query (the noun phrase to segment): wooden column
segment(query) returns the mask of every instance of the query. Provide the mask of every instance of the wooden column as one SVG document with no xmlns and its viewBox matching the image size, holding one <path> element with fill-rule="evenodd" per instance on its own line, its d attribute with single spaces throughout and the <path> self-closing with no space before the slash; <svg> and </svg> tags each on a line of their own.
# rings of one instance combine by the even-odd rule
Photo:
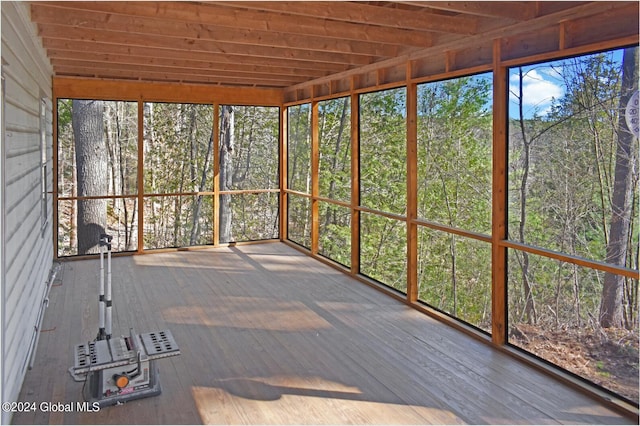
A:
<svg viewBox="0 0 640 426">
<path fill-rule="evenodd" d="M 213 234 L 213 242 L 214 246 L 219 246 L 220 210 L 220 158 L 219 160 L 220 154 L 220 119 L 220 106 L 216 101 L 213 105 L 213 167 L 214 174 L 213 181 L 213 189 L 214 193 L 213 200 Z"/>
<path fill-rule="evenodd" d="M 406 121 L 407 129 L 407 162 L 406 166 L 407 170 L 407 279 L 407 298 L 409 302 L 415 302 L 418 297 L 418 278 L 417 274 L 418 252 L 418 231 L 416 221 L 418 212 L 417 193 L 417 170 L 418 166 L 417 153 L 417 85 L 414 83 L 407 83 L 407 117 Z"/>
<path fill-rule="evenodd" d="M 351 274 L 355 275 L 359 273 L 360 259 L 360 211 L 357 209 L 360 203 L 359 188 L 359 95 L 352 92 L 350 101 L 351 105 Z"/>
<path fill-rule="evenodd" d="M 494 41 L 493 52 L 493 137 L 492 216 L 492 268 L 492 342 L 501 346 L 506 342 L 507 298 L 507 281 L 506 277 L 507 249 L 500 243 L 507 238 L 507 143 L 508 107 L 508 75 L 507 68 L 501 64 L 501 41 L 498 39 Z"/>
<path fill-rule="evenodd" d="M 144 101 L 140 98 L 137 103 L 137 107 L 138 139 L 137 143 L 138 155 L 137 180 L 137 213 L 138 217 L 137 242 L 137 253 L 142 253 L 144 250 L 144 222 L 145 218 L 144 211 L 144 131 Z M 126 202 L 126 198 L 122 201 Z"/>
<path fill-rule="evenodd" d="M 319 103 L 316 101 L 312 101 L 311 108 L 312 108 L 311 121 L 311 196 L 311 250 L 312 254 L 317 254 L 319 247 L 319 202 L 317 198 L 319 195 Z"/>
<path fill-rule="evenodd" d="M 52 98 L 52 121 L 53 125 L 52 156 L 52 175 L 53 179 L 52 186 L 52 230 L 53 258 L 57 260 L 58 258 L 58 231 L 60 226 L 58 216 L 58 199 L 59 195 L 58 178 L 58 107 L 57 109 L 58 100 L 54 91 Z M 3 138 L 5 133 L 4 115 L 5 106 L 3 102 L 2 107 L 2 130 Z M 2 86 L 2 94 L 5 90 L 4 85 L 4 75 L 3 73 L 1 82 Z"/>
<path fill-rule="evenodd" d="M 287 164 L 288 158 L 287 151 L 288 129 L 288 109 L 281 105 L 280 108 L 280 160 L 279 184 L 280 188 L 280 210 L 279 214 L 280 222 L 280 228 L 279 232 L 280 236 L 280 241 L 286 240 L 288 232 L 287 209 L 288 203 L 286 191 L 288 187 L 287 176 Z"/>
</svg>

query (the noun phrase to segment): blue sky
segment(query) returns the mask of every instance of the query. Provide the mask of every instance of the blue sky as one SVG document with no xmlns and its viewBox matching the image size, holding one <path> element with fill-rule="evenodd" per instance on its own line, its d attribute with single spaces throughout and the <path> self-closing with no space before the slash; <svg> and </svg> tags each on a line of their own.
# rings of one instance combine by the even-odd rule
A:
<svg viewBox="0 0 640 426">
<path fill-rule="evenodd" d="M 537 64 L 522 67 L 523 71 L 523 113 L 526 118 L 531 118 L 535 113 L 539 116 L 545 116 L 550 110 L 554 99 L 558 99 L 565 95 L 565 85 L 562 77 L 563 67 L 563 60 L 550 62 Z M 519 81 L 518 68 L 516 67 L 510 70 L 509 81 L 510 92 L 509 107 L 509 114 L 511 118 L 519 118 L 517 97 Z M 621 49 L 610 52 L 611 59 L 621 65 L 623 49 Z"/>
<path fill-rule="evenodd" d="M 527 67 L 523 67 L 523 113 L 526 118 L 530 118 L 535 114 L 542 116 L 546 115 L 550 110 L 553 100 L 561 98 L 564 94 L 565 90 L 561 75 L 562 69 L 558 65 L 546 64 L 538 64 L 538 65 Z M 517 96 L 519 91 L 519 82 L 520 78 L 517 67 L 511 70 L 509 78 L 510 96 L 509 112 L 511 117 L 519 117 Z"/>
</svg>

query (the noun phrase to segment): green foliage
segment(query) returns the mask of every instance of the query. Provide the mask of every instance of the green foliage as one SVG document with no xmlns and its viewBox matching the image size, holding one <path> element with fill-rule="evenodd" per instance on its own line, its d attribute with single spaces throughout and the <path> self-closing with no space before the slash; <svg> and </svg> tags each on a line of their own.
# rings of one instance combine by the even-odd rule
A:
<svg viewBox="0 0 640 426">
<path fill-rule="evenodd" d="M 163 194 L 206 191 L 213 191 L 212 154 L 211 145 L 212 141 L 213 109 L 212 105 L 155 103 L 145 103 L 144 108 L 144 154 L 144 190 L 146 194 Z M 202 176 L 205 176 L 205 184 L 201 186 Z"/>
<path fill-rule="evenodd" d="M 490 99 L 491 89 L 489 77 L 485 75 L 418 85 L 418 217 L 453 227 L 485 233 L 490 233 L 492 172 L 492 117 L 486 106 Z"/>
<path fill-rule="evenodd" d="M 360 96 L 360 204 L 373 209 L 391 213 L 404 214 L 406 209 L 406 92 L 404 88 L 364 94 Z"/>
<path fill-rule="evenodd" d="M 213 129 L 213 107 L 209 105 L 157 103 L 144 103 L 144 194 L 182 194 L 213 190 Z M 177 247 L 212 243 L 213 216 L 212 209 L 212 197 L 195 194 L 187 195 L 145 197 L 145 225 L 144 248 Z"/>
<path fill-rule="evenodd" d="M 351 119 L 350 98 L 346 97 L 319 102 L 319 195 L 333 200 L 347 201 L 351 200 Z M 351 213 L 350 209 L 333 204 L 322 202 L 319 205 L 319 253 L 324 256 L 346 266 L 351 266 Z"/>
<path fill-rule="evenodd" d="M 259 189 L 279 189 L 279 108 L 272 107 L 234 106 L 235 121 L 234 130 L 234 151 L 232 157 L 233 166 L 232 189 L 236 190 Z"/>
<path fill-rule="evenodd" d="M 303 104 L 302 105 L 294 106 L 288 108 L 288 135 L 287 144 L 288 166 L 287 170 L 288 188 L 294 190 L 310 194 L 311 192 L 311 104 Z"/>
<path fill-rule="evenodd" d="M 309 198 L 292 194 L 287 194 L 288 206 L 288 210 L 287 214 L 288 222 L 288 233 L 287 238 L 307 248 L 311 249 L 311 205 Z"/>
<path fill-rule="evenodd" d="M 144 215 L 145 223 L 143 248 L 158 248 L 213 244 L 213 198 L 211 194 L 213 190 L 213 105 L 145 103 L 143 107 L 144 115 Z M 251 107 L 235 107 L 235 152 L 232 158 L 233 189 L 246 190 L 278 189 L 279 185 L 279 108 Z M 109 192 L 100 196 L 125 195 L 136 196 L 138 189 L 138 157 L 137 102 L 104 102 L 105 138 L 108 150 Z M 277 237 L 279 226 L 279 207 L 277 193 L 251 194 L 245 193 L 232 196 L 231 215 L 235 220 L 232 226 L 236 241 L 271 238 Z M 58 146 L 59 169 L 58 183 L 64 196 L 75 196 L 75 161 L 73 132 L 71 128 L 71 100 L 60 100 L 58 106 L 59 115 Z M 108 231 L 115 234 L 116 250 L 135 250 L 137 246 L 137 199 L 113 198 L 108 203 Z M 61 255 L 74 254 L 75 215 L 78 200 L 59 203 L 59 246 Z"/>
<path fill-rule="evenodd" d="M 583 56 L 535 66 L 538 74 L 555 75 L 565 94 L 553 101 L 547 115 L 510 120 L 509 130 L 509 238 L 520 242 L 569 255 L 603 262 L 607 259 L 610 225 L 616 218 L 613 200 L 615 195 L 615 171 L 619 128 L 621 89 L 621 51 Z M 528 320 L 542 333 L 571 329 L 571 336 L 599 328 L 603 288 L 606 277 L 605 272 L 517 250 L 508 249 L 508 315 L 510 328 Z M 633 204 L 628 232 L 630 241 L 627 247 L 626 267 L 638 270 L 638 168 L 627 177 L 634 182 L 631 196 Z M 637 346 L 638 310 L 638 279 L 624 278 L 622 293 L 624 317 L 629 327 L 633 328 Z M 614 368 L 607 357 L 595 360 L 597 370 L 589 379 L 601 383 L 603 377 L 610 378 L 607 368 Z M 632 162 L 637 162 L 638 143 L 636 138 L 631 151 Z M 629 376 L 637 376 L 638 362 L 629 366 Z M 527 314 L 527 299 L 533 302 L 534 316 Z M 530 296 L 524 292 L 527 286 L 532 290 Z M 529 102 L 526 91 L 522 103 Z M 566 364 L 565 368 L 572 369 L 574 364 Z M 621 369 L 617 361 L 615 368 Z"/>
<path fill-rule="evenodd" d="M 406 211 L 406 88 L 394 89 L 360 95 L 360 205 L 383 212 L 405 215 Z M 406 293 L 407 264 L 406 251 L 406 223 L 375 214 L 362 213 L 360 221 L 360 272 L 400 291 Z"/>
<path fill-rule="evenodd" d="M 612 52 L 608 52 L 539 65 L 540 72 L 547 68 L 559 72 L 565 95 L 555 100 L 546 116 L 515 120 L 510 123 L 509 158 L 509 237 L 542 248 L 599 261 L 605 260 L 609 226 L 612 215 L 613 188 L 620 99 L 620 63 Z M 523 272 L 533 285 L 533 297 L 538 306 L 538 324 L 550 327 L 561 325 L 582 326 L 590 320 L 589 314 L 597 319 L 602 289 L 603 277 L 601 273 L 532 256 L 528 262 L 523 253 L 515 252 L 510 255 L 509 287 L 510 317 L 516 321 L 522 317 L 525 296 L 522 292 Z M 627 267 L 637 269 L 638 208 L 634 210 L 629 231 L 631 238 Z M 628 318 L 637 324 L 637 280 L 628 280 Z M 636 183 L 632 197 L 638 201 L 638 187 Z M 638 183 L 638 170 L 631 179 Z M 525 160 L 527 145 L 529 150 L 528 165 Z"/>
<path fill-rule="evenodd" d="M 72 114 L 72 99 L 59 99 L 57 107 L 58 119 L 58 131 L 60 135 L 61 130 L 66 129 L 68 130 L 69 126 L 71 126 Z M 67 138 L 63 138 L 63 140 L 67 140 Z"/>
<path fill-rule="evenodd" d="M 487 107 L 491 94 L 490 74 L 418 85 L 418 217 L 450 227 L 489 234 L 491 229 L 492 147 L 492 116 Z M 419 250 L 418 263 L 419 299 L 440 310 L 486 330 L 490 330 L 491 297 L 490 249 L 485 243 L 425 228 L 419 230 Z"/>
<path fill-rule="evenodd" d="M 319 207 L 319 253 L 324 256 L 344 265 L 348 267 L 351 265 L 351 210 L 348 208 L 325 202 L 320 202 Z"/>
<path fill-rule="evenodd" d="M 230 190 L 248 190 L 279 189 L 279 108 L 273 107 L 245 106 L 233 106 L 234 122 L 233 150 L 230 154 Z M 277 238 L 279 234 L 279 201 L 277 193 L 245 193 L 230 194 L 228 207 L 231 223 L 231 234 L 228 241 L 250 241 Z M 221 170 L 226 157 L 221 155 L 220 160 Z"/>
<path fill-rule="evenodd" d="M 350 99 L 346 97 L 319 102 L 319 192 L 320 196 L 341 201 L 349 201 L 351 197 L 351 140 Z"/>
<path fill-rule="evenodd" d="M 418 261 L 419 299 L 444 312 L 487 331 L 491 330 L 491 267 L 490 263 L 491 253 L 490 244 L 426 228 L 419 228 L 419 250 Z"/>
<path fill-rule="evenodd" d="M 361 213 L 360 226 L 360 272 L 402 292 L 406 293 L 407 287 L 406 223 L 401 221 L 374 214 Z"/>
</svg>

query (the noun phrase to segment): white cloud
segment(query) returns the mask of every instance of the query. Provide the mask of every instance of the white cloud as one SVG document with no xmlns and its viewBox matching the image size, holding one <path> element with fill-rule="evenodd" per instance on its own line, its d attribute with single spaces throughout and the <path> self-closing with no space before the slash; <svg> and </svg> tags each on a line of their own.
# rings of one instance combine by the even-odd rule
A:
<svg viewBox="0 0 640 426">
<path fill-rule="evenodd" d="M 523 88 L 523 105 L 530 113 L 536 111 L 540 114 L 545 114 L 549 111 L 553 98 L 557 99 L 563 95 L 564 91 L 562 86 L 550 80 L 558 76 L 557 70 L 549 69 L 529 69 L 523 76 L 522 82 Z M 520 78 L 518 74 L 513 74 L 510 79 L 510 98 L 511 102 L 518 102 L 517 96 L 519 92 L 519 80 Z"/>
</svg>

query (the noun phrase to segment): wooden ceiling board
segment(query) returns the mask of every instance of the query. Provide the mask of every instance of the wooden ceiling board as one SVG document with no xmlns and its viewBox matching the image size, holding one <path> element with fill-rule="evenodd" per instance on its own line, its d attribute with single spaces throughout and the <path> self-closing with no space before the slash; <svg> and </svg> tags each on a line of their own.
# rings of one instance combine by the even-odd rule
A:
<svg viewBox="0 0 640 426">
<path fill-rule="evenodd" d="M 454 1 L 394 1 L 351 2 L 337 1 L 222 1 L 218 2 L 166 1 L 113 2 L 109 1 L 31 1 L 31 19 L 36 25 L 57 77 L 77 77 L 108 80 L 179 82 L 233 87 L 274 88 L 295 92 L 305 86 L 330 84 L 345 87 L 345 78 L 402 69 L 403 64 L 419 60 L 422 65 L 431 58 L 456 58 L 454 64 L 482 64 L 486 55 L 475 52 L 476 48 L 485 50 L 497 39 L 518 40 L 518 34 L 559 32 L 559 51 L 567 42 L 584 43 L 593 36 L 588 26 L 592 23 L 608 28 L 594 33 L 594 37 L 615 38 L 618 31 L 625 36 L 637 31 L 628 15 L 638 15 L 638 2 Z M 394 72 L 394 77 L 380 79 L 389 82 L 400 74 Z M 625 28 L 619 29 L 615 22 L 621 22 Z M 553 33 L 544 40 L 554 40 Z"/>
</svg>

